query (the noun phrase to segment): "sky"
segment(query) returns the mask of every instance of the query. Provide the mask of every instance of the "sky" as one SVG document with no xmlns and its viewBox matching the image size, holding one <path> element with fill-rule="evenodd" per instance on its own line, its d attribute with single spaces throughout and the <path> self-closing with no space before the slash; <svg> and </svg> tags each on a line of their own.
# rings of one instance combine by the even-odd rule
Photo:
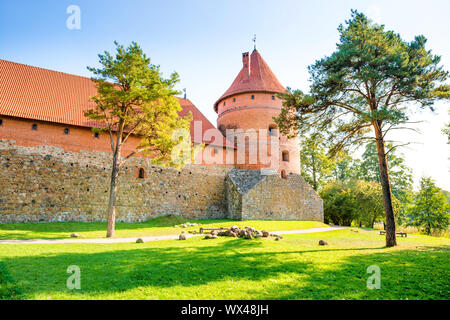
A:
<svg viewBox="0 0 450 320">
<path fill-rule="evenodd" d="M 179 90 L 186 88 L 188 97 L 205 115 L 215 125 L 217 117 L 212 105 L 229 87 L 242 66 L 241 53 L 253 50 L 252 38 L 256 33 L 256 47 L 284 86 L 308 91 L 309 85 L 308 65 L 332 53 L 338 41 L 337 27 L 350 18 L 351 9 L 356 9 L 365 13 L 376 22 L 398 33 L 407 41 L 413 40 L 414 36 L 422 34 L 428 39 L 427 47 L 442 57 L 442 64 L 446 70 L 450 70 L 450 42 L 448 36 L 450 29 L 450 0 L 391 0 L 387 1 L 341 0 L 296 0 L 223 0 L 155 1 L 131 0 L 127 1 L 105 0 L 86 1 L 82 0 L 15 0 L 0 0 L 0 58 L 12 61 L 88 77 L 92 76 L 85 66 L 98 66 L 98 54 L 106 50 L 113 52 L 115 39 L 124 46 L 135 40 L 151 59 L 154 64 L 160 65 L 165 77 L 176 70 L 180 77 Z M 421 134 L 411 131 L 395 132 L 387 138 L 403 143 L 415 142 L 398 150 L 405 155 L 406 164 L 413 169 L 416 184 L 422 175 L 432 176 L 440 187 L 450 190 L 449 145 L 441 130 L 450 119 L 448 115 L 449 103 L 436 103 L 434 113 L 427 110 L 412 114 L 411 121 L 425 121 L 417 126 Z M 66 10 L 72 5 L 76 5 L 80 10 L 79 28 L 68 28 L 67 21 L 74 12 Z"/>
</svg>

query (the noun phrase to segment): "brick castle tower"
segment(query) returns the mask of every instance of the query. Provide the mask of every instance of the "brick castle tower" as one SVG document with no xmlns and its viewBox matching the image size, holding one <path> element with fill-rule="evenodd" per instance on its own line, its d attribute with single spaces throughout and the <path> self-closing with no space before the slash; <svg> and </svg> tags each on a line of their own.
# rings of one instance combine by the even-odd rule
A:
<svg viewBox="0 0 450 320">
<path fill-rule="evenodd" d="M 287 91 L 280 83 L 258 51 L 254 49 L 250 56 L 248 52 L 242 54 L 243 67 L 228 90 L 220 97 L 214 105 L 214 109 L 218 115 L 217 125 L 220 131 L 230 139 L 238 146 L 235 157 L 235 168 L 253 170 L 272 169 L 272 172 L 276 171 L 283 177 L 290 173 L 300 174 L 299 143 L 298 139 L 288 139 L 279 133 L 273 117 L 278 116 L 281 110 L 282 102 L 275 94 Z"/>
</svg>

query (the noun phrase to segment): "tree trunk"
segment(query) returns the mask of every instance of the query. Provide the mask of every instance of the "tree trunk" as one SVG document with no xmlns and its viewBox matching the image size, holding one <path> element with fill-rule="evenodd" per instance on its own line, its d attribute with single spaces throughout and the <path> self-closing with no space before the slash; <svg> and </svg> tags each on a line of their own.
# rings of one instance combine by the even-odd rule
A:
<svg viewBox="0 0 450 320">
<path fill-rule="evenodd" d="M 116 203 L 117 185 L 118 172 L 119 172 L 116 159 L 114 159 L 113 162 L 113 166 L 111 174 L 110 191 L 108 206 L 108 211 L 107 215 L 108 219 L 107 218 L 108 223 L 107 228 L 107 233 L 106 237 L 114 237 L 115 231 L 115 207 Z"/>
<path fill-rule="evenodd" d="M 396 231 L 394 214 L 392 202 L 392 198 L 387 161 L 385 149 L 385 145 L 380 123 L 376 122 L 374 124 L 378 157 L 379 166 L 380 174 L 380 180 L 382 188 L 384 205 L 386 218 L 386 223 L 385 227 L 386 233 L 386 246 L 391 247 L 397 245 L 396 240 Z"/>
<path fill-rule="evenodd" d="M 115 222 L 116 214 L 115 210 L 116 202 L 116 198 L 118 187 L 118 177 L 120 168 L 121 152 L 121 144 L 122 142 L 121 135 L 119 132 L 119 136 L 117 140 L 116 149 L 113 155 L 113 162 L 111 176 L 110 189 L 110 193 L 108 205 L 108 210 L 107 215 L 108 219 L 107 232 L 106 238 L 114 237 L 115 231 Z"/>
</svg>

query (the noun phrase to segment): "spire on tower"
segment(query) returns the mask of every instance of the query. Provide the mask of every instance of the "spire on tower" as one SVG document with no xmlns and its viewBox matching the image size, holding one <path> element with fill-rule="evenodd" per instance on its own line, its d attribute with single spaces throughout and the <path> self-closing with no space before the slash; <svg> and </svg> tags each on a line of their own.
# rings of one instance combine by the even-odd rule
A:
<svg viewBox="0 0 450 320">
<path fill-rule="evenodd" d="M 254 36 L 252 40 L 254 44 L 254 50 L 256 50 L 256 34 L 254 34 Z"/>
</svg>

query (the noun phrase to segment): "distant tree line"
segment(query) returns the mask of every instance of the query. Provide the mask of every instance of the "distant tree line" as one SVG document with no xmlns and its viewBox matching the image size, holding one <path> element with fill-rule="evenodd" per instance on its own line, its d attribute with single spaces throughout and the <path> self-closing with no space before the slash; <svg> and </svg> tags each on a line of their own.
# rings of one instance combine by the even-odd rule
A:
<svg viewBox="0 0 450 320">
<path fill-rule="evenodd" d="M 324 201 L 324 214 L 325 222 L 338 225 L 349 226 L 353 225 L 373 228 L 376 222 L 384 222 L 385 217 L 383 203 L 383 196 L 381 187 L 375 141 L 371 141 L 366 146 L 360 158 L 353 157 L 346 152 L 342 152 L 334 157 L 330 157 L 325 133 L 304 137 L 301 141 L 301 174 L 321 196 Z M 425 176 L 421 179 L 419 191 L 414 192 L 412 170 L 406 166 L 403 155 L 393 149 L 387 156 L 390 171 L 390 180 L 393 197 L 393 205 L 396 222 L 398 226 L 414 226 L 429 234 L 434 232 L 445 231 L 449 225 L 449 213 L 448 192 L 437 187 L 431 178 Z M 387 148 L 393 147 L 388 143 Z"/>
</svg>

